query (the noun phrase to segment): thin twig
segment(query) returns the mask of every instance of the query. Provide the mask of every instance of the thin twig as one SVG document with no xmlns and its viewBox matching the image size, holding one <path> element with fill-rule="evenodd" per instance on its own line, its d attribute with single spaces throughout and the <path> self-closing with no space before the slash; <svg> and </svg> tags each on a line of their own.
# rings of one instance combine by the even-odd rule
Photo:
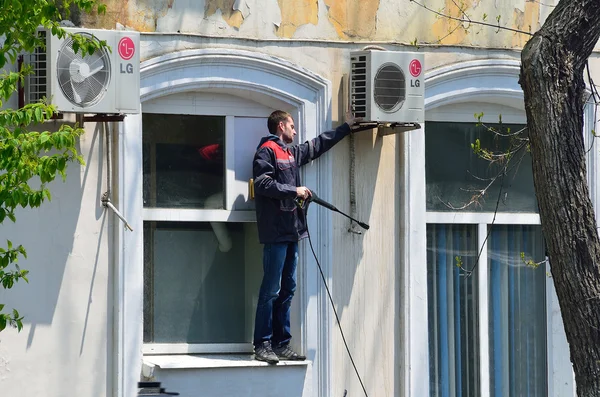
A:
<svg viewBox="0 0 600 397">
<path fill-rule="evenodd" d="M 469 170 L 465 171 L 474 179 L 484 182 L 485 182 L 489 181 L 495 178 L 492 177 L 486 178 L 477 176 L 474 174 Z"/>
<path fill-rule="evenodd" d="M 438 201 L 439 200 L 450 209 L 458 211 L 459 210 L 463 210 L 474 204 L 479 204 L 479 200 L 481 200 L 486 194 L 488 190 L 497 180 L 500 177 L 504 178 L 505 175 L 511 172 L 516 168 L 520 167 L 520 165 L 525 154 L 523 154 L 520 158 L 518 162 L 510 167 L 508 167 L 509 161 L 504 165 L 502 171 L 497 174 L 493 177 L 485 179 L 481 178 L 476 178 L 482 181 L 490 181 L 484 188 L 480 189 L 465 189 L 461 188 L 463 191 L 476 193 L 478 194 L 473 195 L 470 201 L 464 205 L 460 207 L 455 207 L 449 202 L 442 201 L 440 197 L 438 197 Z M 527 144 L 522 144 L 516 149 L 511 153 L 516 154 L 522 150 Z M 487 160 L 492 162 L 496 162 L 499 160 Z M 474 174 L 468 172 L 472 175 Z"/>
<path fill-rule="evenodd" d="M 493 225 L 495 224 L 495 220 L 497 215 L 502 193 L 505 173 L 504 171 L 501 175 L 502 176 L 500 184 L 500 188 L 499 190 L 498 197 L 492 221 L 488 229 L 487 235 L 482 243 L 477 257 L 474 266 L 469 270 L 465 269 L 461 264 L 457 266 L 465 273 L 465 277 L 469 277 L 472 275 L 478 264 L 484 247 L 491 233 Z"/>
<path fill-rule="evenodd" d="M 556 7 L 556 5 L 546 4 L 548 3 L 543 3 L 537 0 L 527 0 L 528 2 L 535 3 L 539 4 L 546 7 L 550 7 L 552 8 Z"/>
<path fill-rule="evenodd" d="M 462 25 L 461 24 L 457 24 L 453 29 L 444 36 L 438 39 L 436 42 L 430 44 L 442 44 L 442 41 L 456 32 Z"/>
<path fill-rule="evenodd" d="M 460 18 L 451 16 L 432 9 L 427 6 L 426 5 L 415 0 L 410 0 L 410 2 L 414 3 L 423 8 L 439 16 L 453 20 L 461 22 L 471 23 L 495 28 L 510 31 L 527 35 L 532 36 L 534 35 L 530 32 L 528 32 L 517 29 L 507 27 L 488 23 L 480 21 L 473 21 L 469 19 Z"/>
<path fill-rule="evenodd" d="M 503 137 L 509 137 L 519 135 L 523 132 L 527 130 L 528 127 L 526 126 L 519 130 L 515 132 L 511 133 L 504 133 L 492 127 L 488 127 L 485 123 L 481 122 L 478 124 L 484 127 L 489 131 L 495 134 L 496 135 Z M 525 139 L 527 138 L 522 138 Z"/>
<path fill-rule="evenodd" d="M 468 22 L 471 22 L 471 20 L 467 13 L 466 12 L 462 7 L 457 4 L 455 0 L 452 0 L 452 2 L 458 9 L 468 20 Z"/>
<path fill-rule="evenodd" d="M 497 153 L 491 153 L 487 152 L 485 155 L 477 154 L 481 159 L 488 161 L 491 165 L 496 163 L 501 162 L 507 158 L 509 159 L 520 152 L 524 148 L 526 147 L 530 140 L 526 139 L 524 140 L 520 140 L 521 142 L 516 148 L 506 152 L 495 154 Z"/>
</svg>

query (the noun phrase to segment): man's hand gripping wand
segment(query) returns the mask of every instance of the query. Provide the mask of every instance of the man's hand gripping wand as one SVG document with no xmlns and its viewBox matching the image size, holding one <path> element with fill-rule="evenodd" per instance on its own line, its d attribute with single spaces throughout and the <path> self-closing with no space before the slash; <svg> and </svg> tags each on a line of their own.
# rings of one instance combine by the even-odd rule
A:
<svg viewBox="0 0 600 397">
<path fill-rule="evenodd" d="M 314 191 L 311 190 L 311 194 L 308 198 L 304 199 L 297 197 L 294 199 L 296 206 L 300 209 L 307 210 L 309 202 L 314 202 L 332 211 L 337 212 L 350 219 L 355 222 L 364 229 L 367 230 L 369 229 L 369 225 L 363 222 L 357 220 L 343 212 L 333 205 L 325 201 L 317 196 Z"/>
</svg>

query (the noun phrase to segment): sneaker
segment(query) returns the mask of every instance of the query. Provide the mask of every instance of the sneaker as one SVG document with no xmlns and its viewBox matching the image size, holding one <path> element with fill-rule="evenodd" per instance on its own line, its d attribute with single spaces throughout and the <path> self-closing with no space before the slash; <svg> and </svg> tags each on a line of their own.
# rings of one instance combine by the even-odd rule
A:
<svg viewBox="0 0 600 397">
<path fill-rule="evenodd" d="M 288 346 L 290 345 L 285 345 L 283 346 L 273 349 L 274 352 L 280 360 L 301 361 L 305 361 L 306 357 L 295 352 Z"/>
<path fill-rule="evenodd" d="M 264 361 L 270 364 L 276 364 L 280 361 L 277 356 L 272 349 L 270 341 L 264 341 L 259 345 L 255 346 L 255 359 L 260 361 Z"/>
</svg>

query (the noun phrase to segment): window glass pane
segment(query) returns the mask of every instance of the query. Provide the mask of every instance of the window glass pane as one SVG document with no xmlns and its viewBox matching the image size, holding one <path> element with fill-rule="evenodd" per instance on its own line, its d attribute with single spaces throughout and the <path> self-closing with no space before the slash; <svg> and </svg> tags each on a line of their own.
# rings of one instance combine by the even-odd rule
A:
<svg viewBox="0 0 600 397">
<path fill-rule="evenodd" d="M 248 182 L 253 176 L 253 160 L 259 143 L 261 138 L 269 134 L 267 127 L 267 118 L 235 117 L 235 143 L 233 164 L 233 168 L 235 177 L 233 181 L 229 181 L 227 188 L 229 196 L 233 195 L 234 199 L 231 210 L 255 210 L 254 200 L 248 199 Z"/>
<path fill-rule="evenodd" d="M 224 159 L 225 117 L 143 113 L 143 120 L 143 198 L 145 207 L 224 208 Z"/>
<path fill-rule="evenodd" d="M 145 273 L 144 300 L 144 343 L 251 343 L 256 304 L 262 273 L 262 253 L 255 223 L 188 223 L 144 222 L 144 268 Z"/>
<path fill-rule="evenodd" d="M 478 272 L 477 267 L 469 278 L 457 265 L 469 270 L 473 269 L 477 256 L 477 225 L 427 225 L 428 318 L 429 330 L 430 390 L 431 396 L 450 397 L 459 396 L 463 397 L 478 396 L 480 385 L 479 344 L 478 299 Z"/>
<path fill-rule="evenodd" d="M 501 166 L 497 164 L 492 165 L 474 154 L 471 145 L 476 139 L 480 140 L 482 148 L 497 151 L 504 151 L 510 146 L 509 138 L 500 137 L 483 127 L 477 127 L 475 123 L 460 123 L 426 122 L 426 172 L 427 194 L 427 211 L 454 211 L 447 203 L 456 208 L 461 207 L 470 202 L 476 191 L 487 186 L 491 177 L 498 175 Z M 516 161 L 521 157 L 520 153 L 509 164 L 509 172 L 504 178 L 498 212 L 537 212 L 537 202 L 534 189 L 530 154 L 526 154 L 521 162 Z M 464 211 L 479 211 L 494 212 L 497 204 L 501 185 L 499 179 L 488 190 L 478 204 L 471 205 Z M 516 132 L 525 126 L 503 124 L 502 131 Z M 499 125 L 490 125 L 498 129 Z"/>
<path fill-rule="evenodd" d="M 540 262 L 545 259 L 544 245 L 540 226 L 515 226 L 493 225 L 488 244 L 489 266 L 489 307 L 491 396 L 500 397 L 541 397 L 547 395 L 546 296 L 546 285 L 547 279 L 545 262 L 536 267 L 532 262 L 527 265 L 526 261 Z"/>
</svg>

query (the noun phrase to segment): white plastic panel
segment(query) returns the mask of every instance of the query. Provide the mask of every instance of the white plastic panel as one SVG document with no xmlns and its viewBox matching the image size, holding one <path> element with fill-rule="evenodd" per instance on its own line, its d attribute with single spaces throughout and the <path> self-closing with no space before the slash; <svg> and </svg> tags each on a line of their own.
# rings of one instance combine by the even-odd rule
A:
<svg viewBox="0 0 600 397">
<path fill-rule="evenodd" d="M 356 112 L 358 116 L 364 117 L 365 121 L 408 123 L 424 122 L 424 54 L 412 52 L 372 51 L 358 51 L 351 53 L 351 63 L 353 64 L 350 91 L 350 104 L 356 103 L 357 90 L 361 88 L 354 85 L 353 74 L 358 73 L 363 73 L 363 71 L 357 72 L 355 65 L 356 61 L 365 62 L 364 76 L 366 80 L 366 100 L 364 113 Z M 379 70 L 386 65 L 398 66 L 404 76 L 404 87 L 395 87 L 399 90 L 403 88 L 404 102 L 390 110 L 384 110 L 378 106 L 375 100 L 374 80 Z"/>
<path fill-rule="evenodd" d="M 61 46 L 64 40 L 48 34 L 47 44 L 48 62 L 47 68 L 48 84 L 47 95 L 56 106 L 60 112 L 68 112 L 96 114 L 117 113 L 140 113 L 140 47 L 139 32 L 86 29 L 78 28 L 64 28 L 71 33 L 90 33 L 100 40 L 105 40 L 112 50 L 109 54 L 111 75 L 104 97 L 98 102 L 90 106 L 82 107 L 69 101 L 61 91 L 57 77 L 57 60 L 60 53 Z"/>
</svg>

